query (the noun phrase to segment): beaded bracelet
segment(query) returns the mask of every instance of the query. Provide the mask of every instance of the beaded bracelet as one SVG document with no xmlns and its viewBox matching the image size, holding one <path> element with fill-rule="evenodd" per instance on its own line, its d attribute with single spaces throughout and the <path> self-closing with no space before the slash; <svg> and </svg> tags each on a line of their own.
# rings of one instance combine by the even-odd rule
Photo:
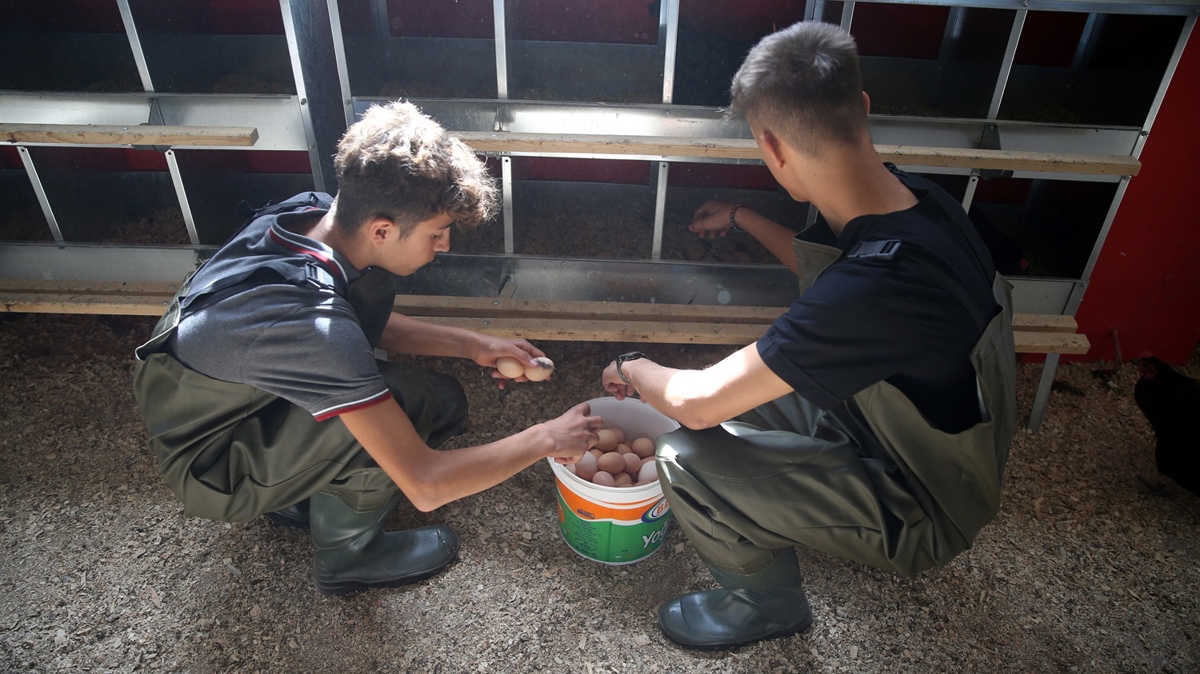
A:
<svg viewBox="0 0 1200 674">
<path fill-rule="evenodd" d="M 736 214 L 739 209 L 745 206 L 744 202 L 733 205 L 729 215 L 730 229 L 735 232 L 741 232 L 745 230 L 739 226 L 736 221 Z"/>
</svg>

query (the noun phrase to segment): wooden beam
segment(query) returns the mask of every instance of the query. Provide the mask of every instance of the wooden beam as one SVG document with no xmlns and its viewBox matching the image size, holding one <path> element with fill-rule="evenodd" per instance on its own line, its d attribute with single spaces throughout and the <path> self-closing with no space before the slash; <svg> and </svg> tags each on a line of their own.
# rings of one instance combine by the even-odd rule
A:
<svg viewBox="0 0 1200 674">
<path fill-rule="evenodd" d="M 1130 156 L 1039 152 L 927 147 L 888 145 L 876 145 L 877 151 L 884 160 L 899 164 L 932 167 L 988 169 L 1098 175 L 1121 175 L 1136 176 L 1140 170 L 1140 161 Z"/>
<path fill-rule="evenodd" d="M 689 305 L 622 302 L 538 300 L 502 298 L 416 295 L 398 295 L 394 304 L 396 310 L 410 316 L 448 321 L 459 319 L 489 329 L 519 329 L 511 323 L 493 321 L 517 321 L 521 330 L 538 330 L 537 322 L 554 322 L 561 327 L 544 329 L 545 334 L 563 334 L 563 329 L 580 330 L 585 334 L 651 333 L 656 330 L 667 335 L 679 332 L 685 324 L 716 326 L 723 325 L 734 335 L 760 333 L 785 311 L 787 307 L 754 307 L 719 305 Z M 178 289 L 177 283 L 68 281 L 56 280 L 0 279 L 0 303 L 6 311 L 20 311 L 66 313 L 117 313 L 158 315 Z M 1013 316 L 1014 331 L 1026 333 L 1075 334 L 1078 325 L 1072 316 L 1018 313 Z M 669 326 L 661 330 L 642 326 L 635 329 L 622 326 L 627 323 L 662 323 Z M 596 323 L 614 324 L 603 328 L 584 327 Z M 737 332 L 736 325 L 748 328 L 746 333 Z M 701 327 L 704 331 L 717 328 Z"/>
<path fill-rule="evenodd" d="M 90 294 L 12 293 L 0 293 L 0 312 L 25 313 L 128 315 L 161 316 L 170 304 L 171 296 L 103 294 Z"/>
<path fill-rule="evenodd" d="M 1048 332 L 1075 333 L 1078 328 L 1077 322 L 1073 316 L 1046 314 L 1013 314 L 1013 330 L 1035 332 Z"/>
<path fill-rule="evenodd" d="M 1015 352 L 1020 353 L 1053 353 L 1078 355 L 1087 353 L 1090 348 L 1090 343 L 1087 337 L 1081 334 L 1014 331 Z"/>
<path fill-rule="evenodd" d="M 253 146 L 259 137 L 255 127 L 162 126 L 148 125 L 109 126 L 101 125 L 51 124 L 0 124 L 0 144 L 21 144 L 25 143 L 103 145 L 215 146 L 245 147 Z"/>
<path fill-rule="evenodd" d="M 396 297 L 395 310 L 437 324 L 466 328 L 492 335 L 549 341 L 593 341 L 651 343 L 745 345 L 755 341 L 786 308 L 659 304 L 614 302 L 528 300 L 505 298 L 401 295 Z M 0 312 L 59 313 L 161 316 L 177 289 L 179 284 L 0 279 Z M 1084 354 L 1090 349 L 1087 337 L 1076 333 L 1077 325 L 1074 317 L 1049 314 L 1015 314 L 1013 320 L 1016 351 L 1023 353 L 1053 353 Z"/>
<path fill-rule="evenodd" d="M 551 134 L 496 132 L 456 132 L 457 136 L 477 151 L 504 153 L 514 152 L 564 154 L 643 155 L 667 157 L 675 156 L 720 159 L 762 159 L 753 139 L 674 137 L 656 136 L 627 136 L 592 134 Z M 1138 160 L 1130 156 L 928 147 L 896 145 L 875 145 L 883 160 L 905 165 L 950 168 L 971 168 L 1104 175 L 1137 175 L 1141 166 Z"/>
<path fill-rule="evenodd" d="M 525 317 L 515 318 L 481 318 L 428 316 L 421 319 L 434 324 L 466 328 L 486 334 L 507 337 L 519 337 L 535 341 L 588 341 L 693 344 L 726 344 L 745 345 L 759 339 L 767 325 L 724 323 L 656 321 L 585 320 L 572 319 L 534 320 Z"/>
<path fill-rule="evenodd" d="M 89 281 L 67 280 L 15 279 L 0 279 L 0 292 L 9 297 L 13 293 L 32 293 L 94 295 L 127 295 L 166 296 L 169 300 L 179 288 L 178 283 Z"/>
<path fill-rule="evenodd" d="M 786 307 L 751 307 L 720 305 L 690 305 L 592 301 L 558 301 L 503 298 L 477 298 L 467 297 L 398 295 L 395 305 L 395 310 L 410 316 L 429 316 L 510 317 L 516 315 L 541 319 L 578 319 L 601 318 L 611 320 L 659 320 L 724 323 L 746 322 L 768 324 L 785 311 Z"/>
</svg>

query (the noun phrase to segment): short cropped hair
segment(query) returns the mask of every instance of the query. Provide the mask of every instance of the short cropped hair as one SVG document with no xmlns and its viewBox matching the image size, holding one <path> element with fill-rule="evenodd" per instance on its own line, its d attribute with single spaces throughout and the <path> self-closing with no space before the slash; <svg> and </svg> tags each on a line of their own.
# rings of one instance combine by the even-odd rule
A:
<svg viewBox="0 0 1200 674">
<path fill-rule="evenodd" d="M 493 216 L 496 204 L 496 185 L 482 160 L 463 142 L 451 136 L 436 122 L 423 114 L 412 103 L 396 101 L 385 105 L 372 105 L 358 121 L 349 127 L 338 143 L 334 164 L 338 182 L 334 224 L 344 232 L 353 233 L 374 217 L 386 217 L 399 225 L 401 238 L 407 237 L 418 223 L 444 213 L 449 214 L 457 227 L 473 227 Z"/>
<path fill-rule="evenodd" d="M 827 143 L 850 144 L 860 142 L 864 133 L 869 136 L 866 111 L 863 104 L 860 66 L 854 38 L 838 26 L 816 22 L 800 22 L 766 37 L 753 47 L 732 81 L 729 117 L 747 119 L 775 134 L 798 151 L 813 156 Z"/>
</svg>

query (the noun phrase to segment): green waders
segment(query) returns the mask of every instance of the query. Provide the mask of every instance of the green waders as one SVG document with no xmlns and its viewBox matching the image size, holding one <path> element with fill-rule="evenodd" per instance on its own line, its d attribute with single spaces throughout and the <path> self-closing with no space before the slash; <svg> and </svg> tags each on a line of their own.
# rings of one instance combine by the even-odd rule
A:
<svg viewBox="0 0 1200 674">
<path fill-rule="evenodd" d="M 990 321 L 969 357 L 976 372 L 983 422 L 963 432 L 949 435 L 931 426 L 907 398 L 888 383 L 876 383 L 836 410 L 824 411 L 791 393 L 714 428 L 697 431 L 682 428 L 659 438 L 656 453 L 660 480 L 675 518 L 698 553 L 729 591 L 719 595 L 722 601 L 736 603 L 738 588 L 756 586 L 762 573 L 779 580 L 778 591 L 802 594 L 799 574 L 782 570 L 777 562 L 797 544 L 908 576 L 945 564 L 970 545 L 978 531 L 999 512 L 1002 473 L 1015 427 L 1015 357 L 1008 283 L 997 274 L 993 283 L 994 296 L 1004 310 Z M 791 616 L 792 631 L 777 627 L 788 621 L 769 616 L 746 622 L 747 628 L 697 632 L 693 625 L 711 623 L 712 615 L 686 618 L 687 605 L 697 606 L 696 594 L 669 601 L 660 612 L 660 624 L 671 639 L 695 648 L 719 648 L 800 631 L 806 627 L 807 602 Z M 796 241 L 802 293 L 839 254 L 837 249 Z M 714 612 L 717 601 L 700 602 L 700 612 Z"/>
<path fill-rule="evenodd" d="M 338 418 L 318 423 L 310 413 L 281 398 L 246 385 L 215 380 L 186 368 L 169 355 L 155 350 L 178 324 L 178 296 L 155 330 L 154 338 L 140 350 L 134 381 L 135 397 L 149 429 L 149 445 L 169 486 L 183 503 L 185 515 L 238 523 L 296 504 L 320 491 L 334 495 L 356 512 L 372 512 L 386 505 L 399 490 Z M 467 418 L 467 399 L 456 379 L 414 366 L 379 361 L 380 371 L 393 395 L 426 443 L 435 448 L 460 431 Z M 395 287 L 383 270 L 372 270 L 350 286 L 348 296 L 372 345 L 378 342 L 394 301 Z"/>
</svg>

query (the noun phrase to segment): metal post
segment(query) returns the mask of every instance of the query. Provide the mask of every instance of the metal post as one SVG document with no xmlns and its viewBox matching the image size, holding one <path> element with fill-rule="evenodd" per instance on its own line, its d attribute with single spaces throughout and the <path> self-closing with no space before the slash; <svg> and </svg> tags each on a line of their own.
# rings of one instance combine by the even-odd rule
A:
<svg viewBox="0 0 1200 674">
<path fill-rule="evenodd" d="M 1046 357 L 1032 407 L 1027 429 L 1032 432 L 1036 432 L 1039 428 L 1048 402 L 1048 398 L 1052 388 L 1059 359 L 1059 353 L 1049 353 Z"/>
<path fill-rule="evenodd" d="M 345 50 L 345 43 L 340 21 L 340 12 L 338 6 L 338 0 L 327 0 L 328 9 L 331 27 L 331 31 L 343 106 L 345 113 L 345 123 L 347 127 L 356 121 L 353 106 L 353 100 L 351 91 L 347 60 Z"/>
<path fill-rule="evenodd" d="M 973 172 L 970 177 L 963 196 L 962 205 L 963 209 L 968 212 L 973 202 L 974 195 L 980 178 L 978 173 Z"/>
<path fill-rule="evenodd" d="M 1011 30 L 1008 43 L 997 79 L 996 85 L 987 116 L 989 120 L 996 119 L 998 114 L 1011 70 L 1028 10 L 1021 9 L 1016 12 Z"/>
<path fill-rule="evenodd" d="M 807 0 L 805 10 L 805 21 L 822 21 L 823 19 L 825 4 L 825 0 Z"/>
<path fill-rule="evenodd" d="M 1167 90 L 1173 78 L 1180 59 L 1198 18 L 1193 14 L 1187 18 L 1156 94 L 1142 129 L 1140 136 L 1136 142 L 1132 156 L 1140 158 L 1140 153 L 1147 139 Z"/>
<path fill-rule="evenodd" d="M 117 0 L 118 7 L 135 62 L 144 90 L 148 92 L 153 92 L 154 88 L 132 14 L 128 0 Z"/>
<path fill-rule="evenodd" d="M 1081 275 L 1081 279 L 1085 281 L 1089 279 L 1097 261 L 1100 251 L 1112 225 L 1130 181 L 1129 176 L 1124 176 L 1119 183 L 1098 235 L 1096 243 Z"/>
<path fill-rule="evenodd" d="M 380 37 L 390 37 L 390 20 L 388 12 L 388 0 L 374 0 L 371 4 L 372 14 L 372 18 L 375 25 L 377 35 Z M 336 0 L 332 0 L 332 3 L 336 3 Z"/>
<path fill-rule="evenodd" d="M 182 176 L 174 150 L 170 149 L 164 153 L 168 165 L 169 171 L 176 193 L 190 241 L 192 245 L 199 245 L 199 238 L 190 204 L 184 186 Z"/>
<path fill-rule="evenodd" d="M 673 96 L 678 38 L 679 0 L 666 0 L 661 3 L 659 31 L 659 43 L 663 49 L 663 92 L 662 103 L 667 104 L 673 103 Z"/>
<path fill-rule="evenodd" d="M 514 235 L 512 181 L 511 157 L 506 156 L 501 158 L 502 180 L 502 192 L 504 239 L 504 253 L 510 255 L 514 254 Z"/>
<path fill-rule="evenodd" d="M 494 34 L 496 61 L 497 93 L 497 98 L 503 100 L 508 98 L 507 56 L 506 51 L 506 29 L 505 0 L 493 0 L 494 28 Z"/>
<path fill-rule="evenodd" d="M 953 55 L 953 50 L 956 45 L 963 29 L 964 13 L 962 7 L 955 6 L 950 8 L 944 30 L 938 58 L 939 71 L 944 71 L 950 59 Z"/>
<path fill-rule="evenodd" d="M 329 12 L 327 4 L 305 0 L 279 0 L 295 79 L 302 122 L 304 127 L 316 191 L 336 192 L 336 178 L 333 161 L 337 143 L 346 128 L 346 114 L 343 105 Z"/>
<path fill-rule="evenodd" d="M 18 146 L 18 151 L 26 170 L 27 174 L 51 231 L 54 239 L 58 243 L 62 243 L 64 239 L 35 166 L 27 147 Z"/>
<path fill-rule="evenodd" d="M 658 174 L 656 191 L 654 225 L 651 259 L 656 260 L 661 259 L 665 212 L 665 204 L 667 195 L 669 168 L 669 162 L 663 161 L 658 163 Z"/>
<path fill-rule="evenodd" d="M 843 6 L 840 26 L 848 32 L 850 31 L 853 17 L 855 1 L 853 0 L 846 0 L 843 4 Z"/>
<path fill-rule="evenodd" d="M 806 210 L 805 227 L 803 228 L 807 229 L 815 224 L 819 215 L 819 210 L 810 201 Z"/>
</svg>

